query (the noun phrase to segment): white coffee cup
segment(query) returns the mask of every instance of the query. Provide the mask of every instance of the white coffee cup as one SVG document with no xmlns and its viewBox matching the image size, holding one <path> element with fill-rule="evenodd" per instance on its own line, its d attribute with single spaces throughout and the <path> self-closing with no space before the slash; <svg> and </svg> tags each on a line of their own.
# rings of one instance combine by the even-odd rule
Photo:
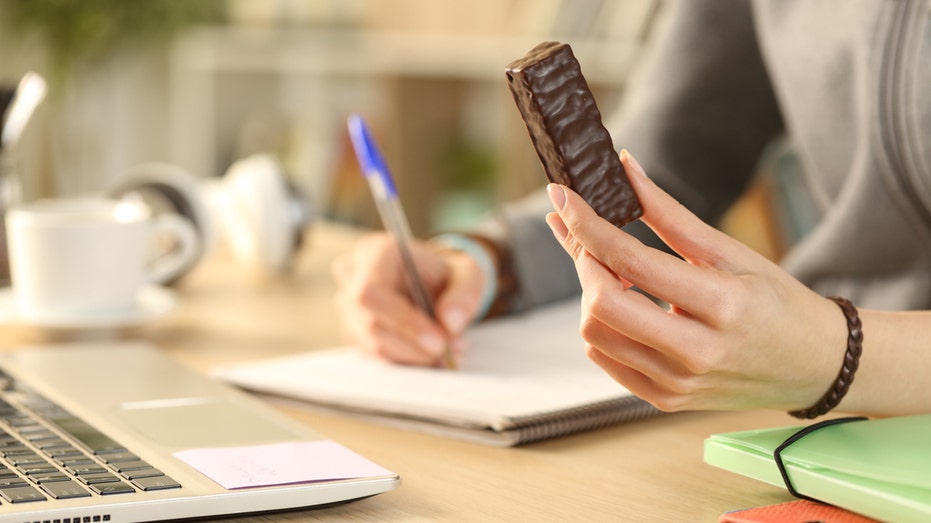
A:
<svg viewBox="0 0 931 523">
<path fill-rule="evenodd" d="M 147 285 L 166 281 L 196 259 L 199 247 L 195 229 L 189 222 L 173 214 L 154 215 L 144 202 L 133 199 L 114 200 L 102 198 L 61 198 L 42 200 L 16 205 L 7 210 L 5 217 L 10 265 L 12 294 L 19 316 L 48 318 L 118 314 L 136 309 L 139 292 Z M 176 245 L 168 254 L 157 256 L 159 242 L 168 240 Z"/>
</svg>

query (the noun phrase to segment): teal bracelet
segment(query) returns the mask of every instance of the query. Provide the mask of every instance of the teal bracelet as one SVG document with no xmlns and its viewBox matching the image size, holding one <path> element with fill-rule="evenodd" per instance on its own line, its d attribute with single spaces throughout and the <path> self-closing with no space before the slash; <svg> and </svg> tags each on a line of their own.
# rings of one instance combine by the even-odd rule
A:
<svg viewBox="0 0 931 523">
<path fill-rule="evenodd" d="M 485 317 L 493 303 L 497 294 L 497 271 L 493 260 L 485 248 L 478 242 L 462 234 L 446 233 L 430 238 L 431 240 L 447 248 L 465 253 L 474 259 L 477 263 L 484 278 L 480 304 L 474 321 L 479 321 Z"/>
</svg>

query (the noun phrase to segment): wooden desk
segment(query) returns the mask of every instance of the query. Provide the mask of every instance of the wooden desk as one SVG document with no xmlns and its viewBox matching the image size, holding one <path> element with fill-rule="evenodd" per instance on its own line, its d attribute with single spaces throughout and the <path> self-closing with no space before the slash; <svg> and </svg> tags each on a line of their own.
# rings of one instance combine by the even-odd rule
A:
<svg viewBox="0 0 931 523">
<path fill-rule="evenodd" d="M 702 441 L 711 433 L 793 424 L 793 418 L 778 412 L 714 413 L 681 413 L 511 449 L 493 448 L 374 425 L 315 412 L 294 402 L 274 401 L 276 407 L 401 475 L 403 484 L 397 490 L 341 506 L 262 516 L 223 519 L 227 521 L 482 521 L 714 522 L 727 510 L 786 501 L 791 497 L 783 490 L 706 465 L 702 459 Z M 149 340 L 185 364 L 204 371 L 214 364 L 315 349 L 339 343 L 335 314 L 330 304 L 334 286 L 329 274 L 329 262 L 335 254 L 349 248 L 358 233 L 343 227 L 315 225 L 293 274 L 288 277 L 266 277 L 246 272 L 232 264 L 209 259 L 185 279 L 178 288 L 180 305 L 173 313 L 144 327 L 121 335 Z M 0 330 L 0 347 L 8 347 L 46 336 L 22 327 Z"/>
</svg>

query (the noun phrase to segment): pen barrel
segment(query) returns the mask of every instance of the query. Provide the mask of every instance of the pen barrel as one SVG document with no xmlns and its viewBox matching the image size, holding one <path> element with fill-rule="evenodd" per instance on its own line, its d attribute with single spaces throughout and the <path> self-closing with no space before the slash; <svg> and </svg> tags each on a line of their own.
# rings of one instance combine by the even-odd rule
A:
<svg viewBox="0 0 931 523">
<path fill-rule="evenodd" d="M 410 294 L 416 305 L 428 313 L 431 317 L 435 317 L 433 301 L 417 269 L 410 246 L 413 239 L 408 222 L 399 201 L 396 197 L 375 197 L 376 205 L 384 226 L 393 237 L 398 248 L 406 277 Z M 378 185 L 380 177 L 368 176 L 370 185 Z M 372 187 L 373 192 L 377 195 L 387 193 L 381 192 L 379 188 Z"/>
</svg>

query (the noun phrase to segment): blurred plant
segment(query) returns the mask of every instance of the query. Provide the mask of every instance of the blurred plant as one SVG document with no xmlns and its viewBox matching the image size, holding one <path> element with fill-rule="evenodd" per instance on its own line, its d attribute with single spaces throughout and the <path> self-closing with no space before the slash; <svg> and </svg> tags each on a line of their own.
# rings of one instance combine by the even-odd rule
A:
<svg viewBox="0 0 931 523">
<path fill-rule="evenodd" d="M 451 188 L 463 190 L 487 190 L 493 185 L 497 172 L 497 160 L 494 152 L 490 147 L 463 139 L 457 139 L 447 148 L 445 156 L 449 171 L 447 182 Z"/>
<path fill-rule="evenodd" d="M 69 70 L 104 59 L 116 52 L 165 41 L 180 30 L 194 24 L 222 21 L 225 17 L 226 0 L 0 0 L 0 4 L 5 12 L 5 20 L 10 32 L 22 35 L 36 34 L 48 47 L 50 62 L 55 74 L 66 74 Z"/>
</svg>

